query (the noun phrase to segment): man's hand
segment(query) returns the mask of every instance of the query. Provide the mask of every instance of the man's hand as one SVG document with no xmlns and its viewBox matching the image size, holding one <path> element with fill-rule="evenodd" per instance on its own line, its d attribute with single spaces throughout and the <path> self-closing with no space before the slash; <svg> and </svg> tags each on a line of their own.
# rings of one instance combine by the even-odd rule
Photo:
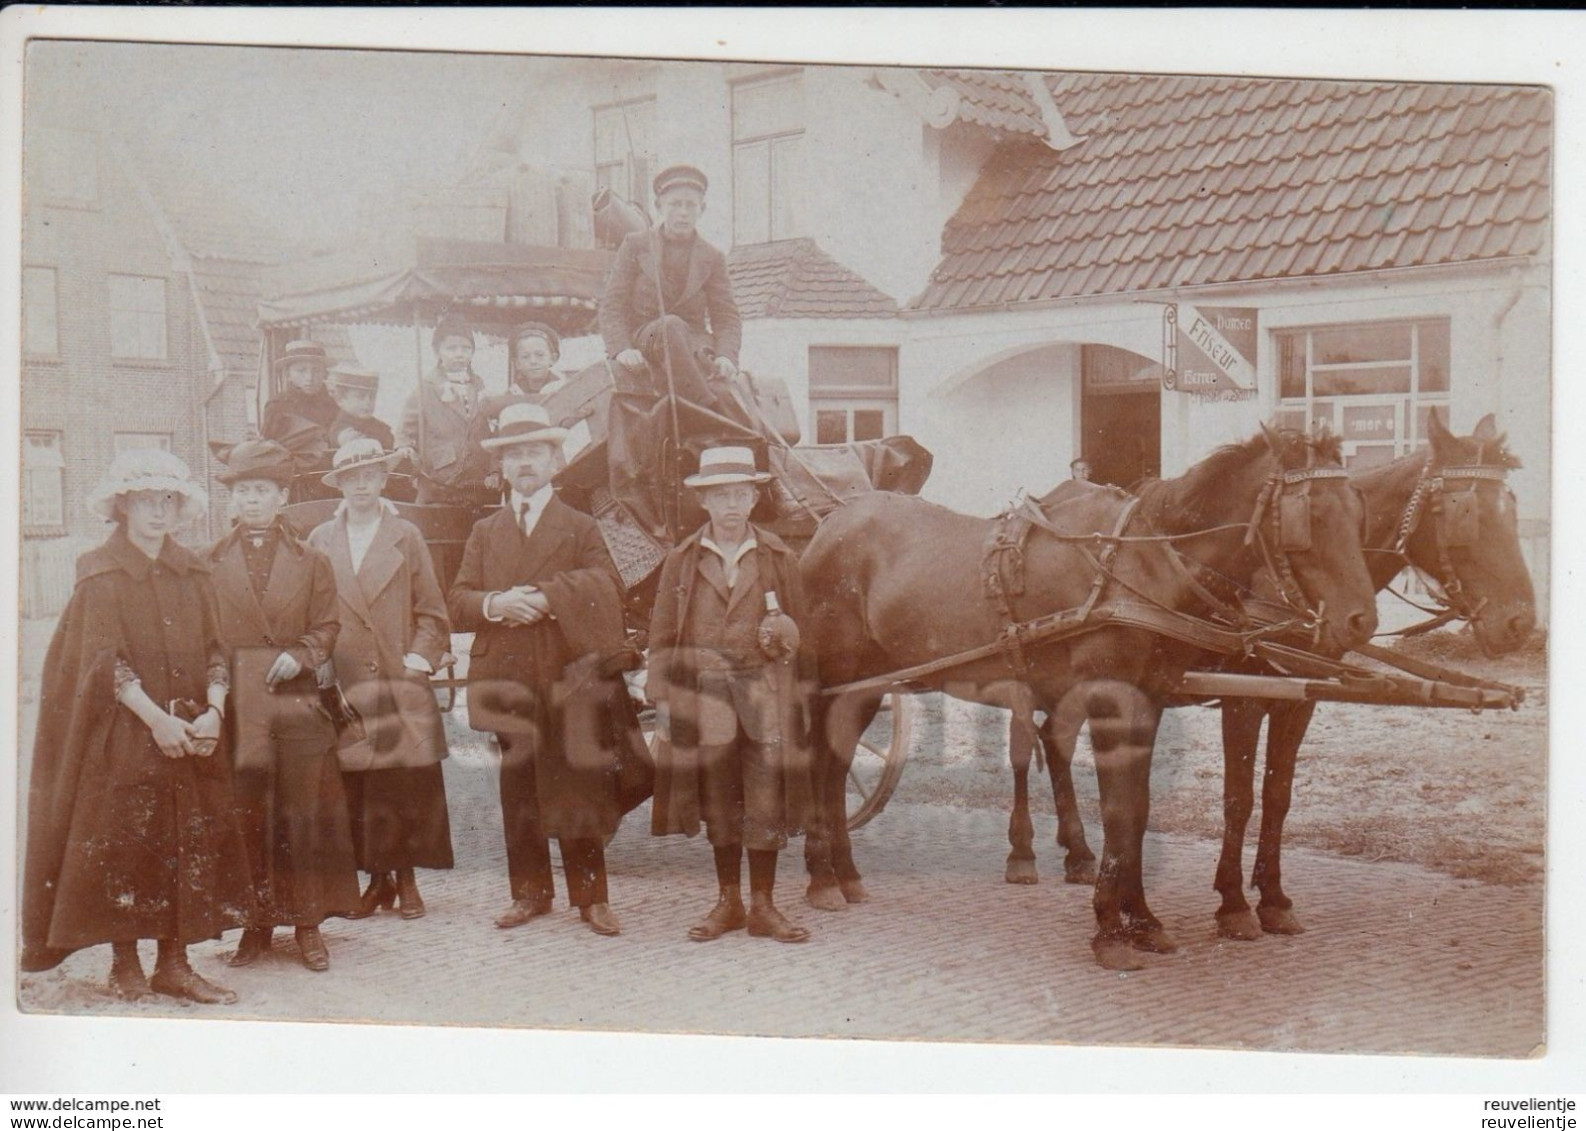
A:
<svg viewBox="0 0 1586 1131">
<path fill-rule="evenodd" d="M 151 727 L 151 732 L 163 756 L 174 759 L 196 753 L 192 740 L 194 733 L 194 725 L 165 712 L 160 712 Z"/>
<path fill-rule="evenodd" d="M 617 353 L 615 360 L 626 368 L 636 370 L 644 368 L 646 363 L 641 351 L 634 348 L 629 348 Z"/>
<path fill-rule="evenodd" d="M 524 585 L 499 593 L 493 598 L 491 611 L 511 624 L 532 625 L 543 619 L 549 609 L 548 603 L 538 590 Z"/>
<path fill-rule="evenodd" d="M 278 684 L 293 679 L 302 672 L 302 665 L 289 653 L 282 651 L 266 674 L 266 684 L 272 688 Z"/>
<path fill-rule="evenodd" d="M 732 360 L 724 356 L 717 356 L 714 362 L 714 370 L 716 375 L 724 379 L 732 379 L 738 374 L 738 368 Z"/>
</svg>

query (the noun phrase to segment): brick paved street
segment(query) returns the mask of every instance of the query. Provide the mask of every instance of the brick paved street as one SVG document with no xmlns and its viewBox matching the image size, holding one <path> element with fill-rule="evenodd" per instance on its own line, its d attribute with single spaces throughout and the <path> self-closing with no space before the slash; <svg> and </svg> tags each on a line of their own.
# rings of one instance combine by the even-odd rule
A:
<svg viewBox="0 0 1586 1131">
<path fill-rule="evenodd" d="M 1131 975 L 1105 974 L 1090 959 L 1090 889 L 1054 884 L 1051 817 L 1037 817 L 1037 844 L 1048 881 L 1034 888 L 1002 883 L 1005 817 L 1001 812 L 896 803 L 855 837 L 875 902 L 834 916 L 802 905 L 802 861 L 783 857 L 783 906 L 815 931 L 808 946 L 783 946 L 737 934 L 711 944 L 690 943 L 684 933 L 715 895 L 707 845 L 647 836 L 648 808 L 631 815 L 609 850 L 613 903 L 626 929 L 616 940 L 593 937 L 569 910 L 508 933 L 490 923 L 506 894 L 493 776 L 477 750 L 462 750 L 446 765 L 459 868 L 420 876 L 430 915 L 408 923 L 393 914 L 325 924 L 334 968 L 319 976 L 302 969 L 286 933 L 270 960 L 237 972 L 220 965 L 237 938 L 193 948 L 196 965 L 243 995 L 234 1016 L 759 1034 L 1141 1044 L 1526 1056 L 1542 1042 L 1542 889 L 1458 881 L 1417 867 L 1292 850 L 1285 856 L 1285 879 L 1310 933 L 1243 944 L 1218 941 L 1212 929 L 1214 842 L 1191 838 L 1147 837 L 1146 876 L 1154 909 L 1182 943 L 1179 954 L 1150 958 L 1148 969 Z M 158 1016 L 215 1014 L 178 1005 L 128 1006 L 112 1001 L 101 989 L 109 955 L 101 948 L 75 956 L 57 971 L 23 978 L 21 1000 L 31 1010 Z"/>
</svg>

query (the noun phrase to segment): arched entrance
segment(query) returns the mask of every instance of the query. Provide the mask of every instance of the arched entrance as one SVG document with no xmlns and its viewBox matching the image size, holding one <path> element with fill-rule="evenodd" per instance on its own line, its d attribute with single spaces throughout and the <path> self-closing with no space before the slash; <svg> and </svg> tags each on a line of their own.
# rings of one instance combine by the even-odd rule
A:
<svg viewBox="0 0 1586 1131">
<path fill-rule="evenodd" d="M 1090 464 L 1092 481 L 1128 489 L 1142 479 L 1161 476 L 1161 365 L 1148 357 L 1110 345 L 1084 344 L 1081 349 L 1080 455 Z"/>
</svg>

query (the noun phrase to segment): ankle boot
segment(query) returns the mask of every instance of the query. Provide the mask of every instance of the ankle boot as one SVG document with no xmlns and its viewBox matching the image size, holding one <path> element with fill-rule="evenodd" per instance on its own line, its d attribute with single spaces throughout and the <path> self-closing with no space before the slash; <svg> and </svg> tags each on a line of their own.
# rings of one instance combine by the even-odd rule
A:
<svg viewBox="0 0 1586 1131">
<path fill-rule="evenodd" d="M 418 889 L 414 869 L 405 868 L 398 871 L 396 877 L 396 889 L 399 901 L 401 918 L 414 919 L 424 916 L 426 908 Z"/>
</svg>

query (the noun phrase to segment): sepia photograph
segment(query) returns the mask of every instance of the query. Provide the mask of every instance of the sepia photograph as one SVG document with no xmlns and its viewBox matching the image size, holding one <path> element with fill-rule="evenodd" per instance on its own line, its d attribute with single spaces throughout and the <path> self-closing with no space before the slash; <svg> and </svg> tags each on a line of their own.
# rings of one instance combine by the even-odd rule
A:
<svg viewBox="0 0 1586 1131">
<path fill-rule="evenodd" d="M 14 1000 L 22 1014 L 67 1018 L 250 1022 L 1528 1059 L 1548 1053 L 1548 860 L 1557 93 L 1542 83 L 1200 68 L 1010 67 L 801 59 L 138 41 L 39 36 L 22 43 L 19 413 Z"/>
</svg>

